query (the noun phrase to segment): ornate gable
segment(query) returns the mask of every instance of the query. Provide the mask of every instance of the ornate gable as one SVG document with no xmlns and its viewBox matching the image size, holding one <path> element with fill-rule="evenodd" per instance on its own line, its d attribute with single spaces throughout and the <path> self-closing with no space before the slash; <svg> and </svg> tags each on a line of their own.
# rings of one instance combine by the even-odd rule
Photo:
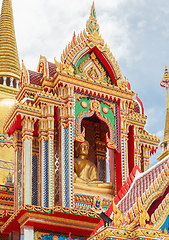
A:
<svg viewBox="0 0 169 240">
<path fill-rule="evenodd" d="M 94 83 L 98 83 L 105 82 L 112 85 L 118 85 L 117 81 L 119 82 L 123 81 L 122 73 L 119 66 L 114 57 L 110 51 L 99 33 L 99 26 L 97 22 L 95 9 L 94 2 L 93 3 L 89 19 L 86 24 L 86 30 L 85 30 L 76 36 L 75 33 L 71 42 L 66 47 L 61 56 L 61 60 L 65 67 L 70 70 L 75 74 L 78 74 L 84 78 L 89 79 L 93 79 Z"/>
</svg>

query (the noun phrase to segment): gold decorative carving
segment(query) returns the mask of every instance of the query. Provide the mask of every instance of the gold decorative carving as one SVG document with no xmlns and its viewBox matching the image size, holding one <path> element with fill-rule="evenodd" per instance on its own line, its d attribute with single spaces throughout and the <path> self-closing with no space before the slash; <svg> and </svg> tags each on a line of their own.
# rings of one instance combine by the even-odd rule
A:
<svg viewBox="0 0 169 240">
<path fill-rule="evenodd" d="M 38 240 L 42 239 L 43 236 L 46 236 L 50 234 L 48 233 L 36 232 L 35 235 L 36 240 Z"/>
<path fill-rule="evenodd" d="M 77 226 L 81 228 L 82 229 L 88 230 L 92 231 L 96 226 L 96 223 L 87 222 L 83 222 L 79 220 L 69 219 L 68 219 L 64 217 L 63 218 L 55 216 L 46 215 L 42 214 L 38 214 L 30 212 L 26 212 L 22 217 L 18 219 L 18 221 L 21 226 L 21 227 L 29 221 L 42 223 L 43 222 L 46 224 L 56 226 L 64 226 L 70 227 L 77 228 Z"/>
<path fill-rule="evenodd" d="M 108 133 L 106 133 L 106 140 L 107 146 L 110 150 L 111 149 L 115 150 L 116 148 L 115 140 L 114 138 L 113 143 L 111 142 L 108 136 Z"/>
<path fill-rule="evenodd" d="M 111 82 L 109 75 L 108 78 L 107 76 L 107 74 L 103 66 L 101 65 L 94 52 L 92 52 L 90 56 L 85 59 L 84 61 L 79 64 L 79 68 L 78 68 L 81 74 L 79 75 L 86 77 L 90 80 L 96 81 L 97 83 L 101 83 L 101 82 L 106 84 L 107 87 L 107 85 L 105 78 L 106 80 L 106 76 L 108 79 L 109 76 L 108 82 L 109 80 L 109 85 Z"/>
<path fill-rule="evenodd" d="M 102 109 L 103 113 L 107 114 L 109 111 L 107 107 L 103 107 Z"/>
<path fill-rule="evenodd" d="M 90 109 L 91 111 L 100 112 L 101 108 L 100 106 L 100 102 L 96 100 L 91 100 L 90 103 Z"/>
<path fill-rule="evenodd" d="M 77 142 L 81 143 L 85 141 L 85 128 L 83 127 L 82 133 L 80 135 L 76 136 L 76 142 Z"/>
<path fill-rule="evenodd" d="M 87 104 L 84 100 L 83 102 L 82 100 L 81 105 L 83 108 L 87 108 Z"/>
<path fill-rule="evenodd" d="M 148 222 L 150 218 L 149 215 L 143 206 L 141 202 L 141 198 L 139 197 L 138 196 L 137 201 L 139 213 L 139 223 L 141 227 L 145 227 L 146 225 L 146 219 Z"/>
<path fill-rule="evenodd" d="M 120 227 L 121 223 L 125 220 L 124 219 L 122 214 L 116 205 L 114 201 L 114 198 L 113 200 L 113 211 L 112 209 L 113 213 L 113 223 L 114 227 Z"/>
<path fill-rule="evenodd" d="M 94 196 L 93 200 L 92 207 L 95 211 L 100 211 L 98 212 L 102 211 L 103 200 L 104 199 L 99 197 L 99 196 Z"/>
</svg>

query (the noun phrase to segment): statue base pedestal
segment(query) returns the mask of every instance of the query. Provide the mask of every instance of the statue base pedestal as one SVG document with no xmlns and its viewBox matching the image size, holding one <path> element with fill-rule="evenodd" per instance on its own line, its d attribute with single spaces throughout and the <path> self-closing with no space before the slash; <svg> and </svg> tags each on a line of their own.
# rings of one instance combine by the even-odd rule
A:
<svg viewBox="0 0 169 240">
<path fill-rule="evenodd" d="M 104 198 L 108 198 L 112 199 L 114 195 L 113 184 L 111 183 L 102 183 L 94 184 L 96 183 L 86 184 L 80 184 L 75 182 L 74 185 L 74 193 L 81 194 L 83 194 L 93 196 L 100 196 Z"/>
</svg>

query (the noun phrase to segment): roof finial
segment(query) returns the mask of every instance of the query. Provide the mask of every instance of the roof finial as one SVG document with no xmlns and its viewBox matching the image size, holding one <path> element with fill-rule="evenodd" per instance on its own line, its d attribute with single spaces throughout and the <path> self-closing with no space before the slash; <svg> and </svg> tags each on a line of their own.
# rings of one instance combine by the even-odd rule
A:
<svg viewBox="0 0 169 240">
<path fill-rule="evenodd" d="M 95 7 L 94 2 L 94 0 L 91 8 L 91 11 L 89 19 L 86 24 L 86 30 L 88 33 L 92 33 L 96 31 L 99 33 L 99 26 L 97 22 L 96 15 Z"/>
<path fill-rule="evenodd" d="M 20 66 L 17 48 L 15 34 L 13 16 L 12 5 L 11 0 L 3 0 L 0 20 L 0 40 L 1 38 L 0 45 L 0 76 L 12 77 L 16 79 L 20 79 Z"/>
</svg>

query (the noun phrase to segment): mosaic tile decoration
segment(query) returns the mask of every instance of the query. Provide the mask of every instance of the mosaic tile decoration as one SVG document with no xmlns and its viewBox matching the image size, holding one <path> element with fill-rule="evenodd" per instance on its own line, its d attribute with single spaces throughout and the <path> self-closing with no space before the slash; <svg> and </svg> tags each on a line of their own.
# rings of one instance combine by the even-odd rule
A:
<svg viewBox="0 0 169 240">
<path fill-rule="evenodd" d="M 52 178 L 53 174 L 53 160 L 54 162 L 53 155 L 53 149 L 54 143 L 52 137 L 50 137 L 49 140 L 49 164 L 50 162 L 49 169 L 49 193 L 50 191 L 49 198 L 49 207 L 52 208 L 53 206 L 53 176 Z"/>
<path fill-rule="evenodd" d="M 55 154 L 55 204 L 59 199 L 59 155 L 58 150 Z"/>
<path fill-rule="evenodd" d="M 24 174 L 25 175 L 24 178 L 25 183 L 24 184 L 24 188 L 26 187 L 26 191 L 24 190 L 25 198 L 26 196 L 26 202 L 23 203 L 30 204 L 31 204 L 31 198 L 30 200 L 31 191 L 31 187 L 30 189 L 31 183 L 30 185 L 31 181 L 31 170 L 29 166 L 30 166 L 32 158 L 31 160 L 31 150 L 32 152 L 31 146 L 32 140 L 30 139 L 25 139 L 24 142 L 24 163 L 26 167 Z"/>
<path fill-rule="evenodd" d="M 46 141 L 43 139 L 44 150 L 42 151 L 44 151 L 43 155 L 44 153 L 43 166 L 43 207 L 48 207 L 49 193 L 49 185 L 48 187 L 49 179 L 48 172 L 49 168 L 48 165 L 48 141 Z"/>
<path fill-rule="evenodd" d="M 42 235 L 40 234 L 37 235 L 41 237 L 39 237 L 35 239 L 42 240 L 71 240 L 69 239 L 76 240 L 84 240 L 86 239 L 75 237 L 74 237 L 70 236 L 72 237 L 61 235 L 50 233 L 42 233 Z"/>
<path fill-rule="evenodd" d="M 36 155 L 33 155 L 32 160 L 32 205 L 36 205 L 37 207 L 38 203 L 38 159 Z"/>
<path fill-rule="evenodd" d="M 74 192 L 73 194 L 73 185 L 74 177 L 73 179 L 74 171 L 74 160 L 73 162 L 74 154 L 74 145 L 73 132 L 73 128 L 71 124 L 70 127 L 69 134 L 70 144 L 69 150 L 70 152 L 69 156 L 70 154 L 70 195 L 71 199 L 70 202 L 71 206 L 69 207 L 73 208 L 74 201 L 72 200 L 74 199 L 73 196 Z"/>
<path fill-rule="evenodd" d="M 105 159 L 104 159 L 101 157 L 100 156 L 98 162 L 99 176 L 99 181 L 101 181 L 105 182 L 106 176 L 106 168 Z"/>
<path fill-rule="evenodd" d="M 121 137 L 121 154 L 122 168 L 122 184 L 124 184 L 125 180 L 125 150 L 124 137 Z"/>
<path fill-rule="evenodd" d="M 18 199 L 18 209 L 21 205 L 22 195 L 22 150 L 18 150 L 18 197 L 17 195 Z"/>
<path fill-rule="evenodd" d="M 109 150 L 107 147 L 106 152 L 106 182 L 110 182 L 110 167 L 109 160 L 110 162 L 109 155 Z"/>
<path fill-rule="evenodd" d="M 54 179 L 55 183 L 54 182 L 55 193 L 55 197 L 54 204 L 56 204 L 59 200 L 59 135 L 58 122 L 55 126 L 54 133 L 54 169 L 55 175 Z"/>
<path fill-rule="evenodd" d="M 128 147 L 127 143 L 127 139 L 125 139 L 125 181 L 126 181 L 129 174 L 128 163 L 128 159 L 127 152 L 128 154 L 127 149 L 127 145 Z"/>
<path fill-rule="evenodd" d="M 119 150 L 119 130 L 118 115 L 118 107 L 117 102 L 114 102 L 115 106 L 115 127 L 116 141 L 116 146 L 118 152 Z"/>
<path fill-rule="evenodd" d="M 60 145 L 62 145 L 61 159 L 63 159 L 59 162 L 61 162 L 60 171 L 60 178 L 62 182 L 61 187 L 62 192 L 61 199 L 61 200 L 63 204 L 62 206 L 65 207 L 66 205 L 66 195 L 65 191 L 66 187 L 66 182 L 65 167 L 65 130 L 64 126 L 61 126 L 62 144 L 61 142 Z"/>
<path fill-rule="evenodd" d="M 69 202 L 69 128 L 66 128 L 65 131 L 65 164 L 64 173 L 66 177 L 65 180 L 66 181 L 65 186 L 66 187 L 65 191 L 66 191 L 65 195 L 65 199 L 66 207 L 70 207 Z"/>
<path fill-rule="evenodd" d="M 62 155 L 61 146 L 61 142 L 59 142 L 59 200 L 61 204 L 62 200 L 62 193 L 63 195 L 62 187 L 62 179 L 61 178 L 62 174 L 61 165 L 62 167 L 61 160 L 61 153 Z M 58 133 L 60 138 L 61 138 L 61 129 L 62 128 L 58 129 Z"/>
</svg>

